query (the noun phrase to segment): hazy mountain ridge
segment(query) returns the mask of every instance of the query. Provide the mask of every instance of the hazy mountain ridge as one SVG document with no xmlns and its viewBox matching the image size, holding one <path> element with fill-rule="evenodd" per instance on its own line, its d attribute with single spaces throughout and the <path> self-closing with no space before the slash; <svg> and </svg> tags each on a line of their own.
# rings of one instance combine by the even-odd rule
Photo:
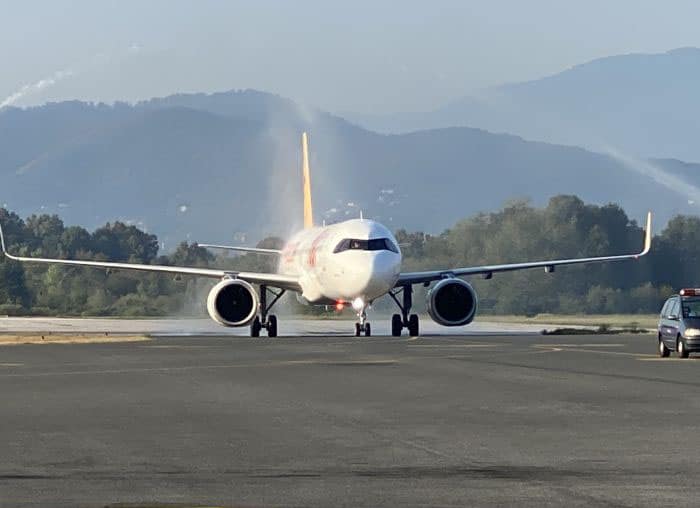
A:
<svg viewBox="0 0 700 508">
<path fill-rule="evenodd" d="M 673 157 L 700 162 L 700 149 L 696 142 L 696 133 L 700 127 L 700 101 L 696 92 L 700 87 L 700 48 L 681 48 L 660 54 L 634 54 L 606 57 L 588 62 L 540 79 L 488 88 L 452 102 L 433 111 L 387 115 L 347 115 L 351 120 L 365 127 L 382 132 L 396 133 L 450 126 L 467 126 L 483 128 L 493 132 L 509 132 L 530 139 L 570 145 L 585 146 L 598 151 L 612 149 L 643 157 Z"/>
<path fill-rule="evenodd" d="M 236 91 L 215 94 L 184 94 L 128 105 L 119 103 L 113 106 L 68 102 L 27 109 L 8 108 L 0 111 L 0 202 L 21 214 L 57 212 L 69 222 L 94 227 L 116 219 L 127 220 L 158 234 L 170 248 L 178 240 L 227 241 L 247 233 L 249 242 L 269 233 L 286 235 L 300 216 L 299 136 L 303 129 L 310 131 L 315 213 L 319 219 L 332 221 L 359 215 L 360 210 L 395 227 L 438 231 L 477 211 L 493 210 L 512 198 L 531 198 L 539 205 L 555 194 L 571 193 L 595 203 L 620 202 L 636 218 L 652 207 L 664 221 L 674 212 L 697 211 L 686 196 L 660 185 L 652 177 L 608 156 L 573 147 L 526 141 L 519 137 L 463 127 L 430 130 L 401 135 L 384 135 L 364 130 L 328 113 L 296 105 L 293 101 L 262 92 Z M 698 165 L 660 159 L 651 163 L 698 184 Z"/>
</svg>

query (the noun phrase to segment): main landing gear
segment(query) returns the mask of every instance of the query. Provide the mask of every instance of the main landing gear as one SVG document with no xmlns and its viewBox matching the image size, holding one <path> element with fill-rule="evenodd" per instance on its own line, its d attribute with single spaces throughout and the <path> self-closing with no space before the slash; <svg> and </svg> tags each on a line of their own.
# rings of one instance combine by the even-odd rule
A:
<svg viewBox="0 0 700 508">
<path fill-rule="evenodd" d="M 277 291 L 270 289 L 265 285 L 260 285 L 259 304 L 259 315 L 255 317 L 250 326 L 251 333 L 251 337 L 259 337 L 262 329 L 266 329 L 268 337 L 277 337 L 278 329 L 276 315 L 272 314 L 268 315 L 268 313 L 285 292 L 285 290 L 281 289 Z M 267 294 L 269 291 L 274 297 L 268 306 L 267 302 Z"/>
<path fill-rule="evenodd" d="M 419 335 L 419 318 L 417 314 L 409 314 L 412 306 L 412 285 L 406 285 L 397 290 L 389 292 L 389 294 L 401 311 L 401 314 L 393 314 L 391 322 L 391 328 L 392 336 L 396 337 L 400 336 L 404 327 L 408 329 L 409 336 L 415 337 Z M 402 295 L 402 302 L 399 302 L 398 295 Z"/>
</svg>

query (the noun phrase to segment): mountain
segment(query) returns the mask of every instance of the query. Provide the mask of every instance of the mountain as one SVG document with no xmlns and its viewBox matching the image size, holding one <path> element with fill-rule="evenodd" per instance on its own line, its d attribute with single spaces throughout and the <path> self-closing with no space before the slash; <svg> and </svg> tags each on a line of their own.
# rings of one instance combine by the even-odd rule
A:
<svg viewBox="0 0 700 508">
<path fill-rule="evenodd" d="M 300 106 L 289 99 L 247 89 L 215 94 L 181 94 L 131 105 L 120 103 L 113 105 L 66 102 L 25 109 L 5 108 L 0 113 L 0 204 L 20 213 L 57 213 L 69 224 L 79 224 L 91 228 L 117 219 L 131 222 L 159 235 L 167 250 L 183 239 L 218 242 L 243 241 L 251 243 L 268 234 L 286 235 L 301 220 L 300 133 L 307 129 L 311 136 L 312 183 L 317 220 L 334 221 L 363 214 L 385 221 L 390 227 L 436 232 L 473 213 L 495 209 L 513 198 L 529 198 L 542 205 L 554 194 L 576 194 L 593 203 L 619 202 L 634 217 L 641 217 L 648 208 L 656 210 L 661 221 L 678 212 L 696 213 L 700 198 L 700 167 L 673 159 L 642 160 L 616 154 L 601 154 L 574 147 L 526 141 L 519 137 L 465 127 L 428 130 L 399 135 L 385 135 L 365 130 L 328 113 Z"/>
<path fill-rule="evenodd" d="M 659 54 L 631 54 L 597 59 L 545 78 L 484 89 L 446 105 L 434 111 L 377 116 L 365 115 L 345 115 L 351 120 L 365 127 L 382 132 L 397 133 L 451 126 L 473 126 L 496 132 L 508 132 L 530 139 L 562 144 L 582 146 L 601 152 L 612 150 L 642 157 L 672 157 L 700 162 L 700 147 L 695 138 L 700 127 L 700 48 L 682 48 Z"/>
</svg>

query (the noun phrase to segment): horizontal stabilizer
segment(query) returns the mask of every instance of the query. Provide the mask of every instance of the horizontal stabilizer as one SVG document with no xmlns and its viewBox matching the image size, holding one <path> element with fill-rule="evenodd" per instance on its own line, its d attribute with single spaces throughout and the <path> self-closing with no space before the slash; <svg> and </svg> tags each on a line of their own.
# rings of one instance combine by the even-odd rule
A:
<svg viewBox="0 0 700 508">
<path fill-rule="evenodd" d="M 205 248 L 227 250 L 244 252 L 251 253 L 271 255 L 281 255 L 281 250 L 276 249 L 260 248 L 254 247 L 232 246 L 212 244 L 201 244 L 201 243 L 197 246 Z"/>
</svg>

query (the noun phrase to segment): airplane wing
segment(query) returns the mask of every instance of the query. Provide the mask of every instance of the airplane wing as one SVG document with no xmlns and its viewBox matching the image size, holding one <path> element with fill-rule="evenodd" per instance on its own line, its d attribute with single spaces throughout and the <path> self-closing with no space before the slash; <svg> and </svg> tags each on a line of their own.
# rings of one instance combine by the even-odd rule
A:
<svg viewBox="0 0 700 508">
<path fill-rule="evenodd" d="M 260 254 L 273 255 L 280 255 L 282 251 L 277 249 L 272 249 L 252 247 L 234 246 L 221 245 L 213 244 L 205 244 L 199 243 L 197 246 L 205 248 L 228 250 L 237 251 Z"/>
<path fill-rule="evenodd" d="M 651 212 L 647 213 L 643 251 L 635 254 L 555 260 L 479 266 L 440 270 L 401 273 L 396 284 L 396 287 L 412 284 L 427 283 L 445 278 L 482 274 L 487 278 L 491 278 L 494 273 L 535 268 L 544 268 L 546 272 L 553 272 L 556 266 L 629 260 L 636 260 L 650 252 L 652 238 L 651 227 Z"/>
<path fill-rule="evenodd" d="M 225 277 L 238 278 L 254 284 L 263 284 L 283 289 L 301 292 L 302 290 L 297 277 L 271 273 L 243 272 L 215 269 L 144 264 L 113 262 L 91 261 L 63 259 L 41 258 L 16 256 L 9 253 L 6 248 L 2 227 L 0 225 L 0 243 L 4 255 L 10 259 L 21 262 L 42 263 L 124 270 L 166 273 L 184 275 L 188 275 L 220 279 Z"/>
</svg>

